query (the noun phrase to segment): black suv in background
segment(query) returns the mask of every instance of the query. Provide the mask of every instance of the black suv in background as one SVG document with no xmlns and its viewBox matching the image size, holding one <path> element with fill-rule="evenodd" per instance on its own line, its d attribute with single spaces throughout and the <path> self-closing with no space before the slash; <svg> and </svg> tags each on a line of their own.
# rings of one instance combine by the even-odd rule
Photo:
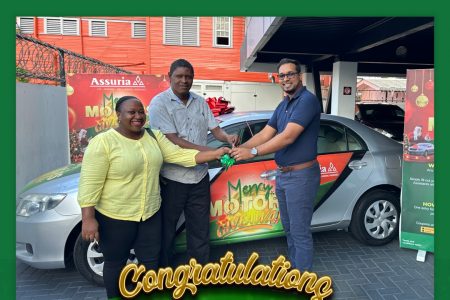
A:
<svg viewBox="0 0 450 300">
<path fill-rule="evenodd" d="M 398 141 L 403 141 L 404 123 L 404 110 L 400 107 L 398 105 L 382 103 L 356 103 L 355 112 L 355 120 L 359 121 L 364 124 Z"/>
</svg>

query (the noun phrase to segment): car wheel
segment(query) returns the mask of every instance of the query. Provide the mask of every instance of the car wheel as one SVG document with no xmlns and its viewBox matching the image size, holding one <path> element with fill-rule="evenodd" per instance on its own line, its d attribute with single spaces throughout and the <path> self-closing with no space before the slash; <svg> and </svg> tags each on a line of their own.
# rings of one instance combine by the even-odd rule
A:
<svg viewBox="0 0 450 300">
<path fill-rule="evenodd" d="M 82 239 L 81 234 L 77 238 L 74 248 L 74 252 L 73 256 L 75 265 L 80 274 L 89 281 L 94 283 L 98 285 L 103 285 L 103 266 L 104 262 L 103 255 L 97 242 L 88 242 Z"/>
<path fill-rule="evenodd" d="M 380 190 L 376 190 L 364 195 L 358 202 L 354 209 L 350 226 L 350 229 L 355 238 L 364 243 L 370 245 L 383 245 L 389 242 L 398 235 L 400 215 L 400 204 L 399 197 L 395 194 L 391 192 Z"/>
<path fill-rule="evenodd" d="M 103 274 L 104 258 L 99 245 L 98 242 L 88 242 L 82 239 L 81 234 L 80 234 L 77 239 L 75 243 L 73 255 L 75 265 L 77 269 L 82 276 L 89 281 L 98 285 L 104 285 L 103 278 Z M 137 264 L 138 262 L 133 250 L 131 250 L 127 263 L 133 263 Z"/>
</svg>

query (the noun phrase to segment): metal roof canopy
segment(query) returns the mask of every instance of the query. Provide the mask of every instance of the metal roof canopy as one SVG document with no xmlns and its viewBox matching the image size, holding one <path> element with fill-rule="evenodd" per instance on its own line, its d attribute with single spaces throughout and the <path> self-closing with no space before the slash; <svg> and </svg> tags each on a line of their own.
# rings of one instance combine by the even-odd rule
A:
<svg viewBox="0 0 450 300">
<path fill-rule="evenodd" d="M 276 72 L 275 67 L 279 60 L 285 57 L 296 59 L 308 68 L 323 73 L 331 73 L 334 61 L 351 61 L 358 62 L 358 74 L 365 75 L 385 75 L 406 76 L 406 69 L 434 68 L 434 17 L 428 17 L 275 17 L 270 29 L 265 32 L 260 41 L 249 56 L 245 50 L 246 42 L 243 46 L 241 56 L 241 69 L 245 71 L 257 71 Z"/>
</svg>

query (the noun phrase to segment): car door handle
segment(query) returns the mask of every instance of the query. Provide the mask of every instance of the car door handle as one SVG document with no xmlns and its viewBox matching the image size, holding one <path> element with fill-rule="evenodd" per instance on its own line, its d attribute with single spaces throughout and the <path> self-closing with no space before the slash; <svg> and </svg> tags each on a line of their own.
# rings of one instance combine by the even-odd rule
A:
<svg viewBox="0 0 450 300">
<path fill-rule="evenodd" d="M 358 170 L 362 168 L 363 167 L 367 166 L 367 162 L 359 161 L 361 160 L 354 160 L 356 161 L 351 161 L 348 165 L 348 167 L 354 170 Z"/>
</svg>

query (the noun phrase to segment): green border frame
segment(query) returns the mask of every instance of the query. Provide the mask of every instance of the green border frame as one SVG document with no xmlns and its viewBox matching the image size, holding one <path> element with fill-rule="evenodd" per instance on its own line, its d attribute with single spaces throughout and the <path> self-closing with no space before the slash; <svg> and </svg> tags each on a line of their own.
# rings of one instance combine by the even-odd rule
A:
<svg viewBox="0 0 450 300">
<path fill-rule="evenodd" d="M 448 134 L 445 129 L 444 121 L 449 105 L 446 92 L 447 80 L 445 72 L 449 64 L 450 52 L 448 30 L 450 26 L 450 17 L 439 1 L 401 1 L 383 0 L 364 2 L 353 0 L 337 1 L 333 0 L 311 1 L 292 1 L 281 4 L 267 0 L 250 1 L 232 0 L 218 2 L 203 0 L 196 0 L 189 2 L 174 0 L 169 2 L 135 1 L 130 6 L 127 2 L 118 0 L 100 1 L 90 1 L 82 0 L 63 3 L 59 1 L 37 1 L 25 0 L 17 4 L 15 8 L 3 8 L 1 13 L 2 24 L 1 29 L 5 47 L 1 49 L 2 66 L 6 73 L 0 81 L 3 101 L 1 122 L 2 128 L 2 155 L 3 175 L 0 180 L 3 197 L 3 215 L 0 219 L 2 231 L 2 242 L 0 248 L 0 299 L 15 299 L 15 205 L 13 199 L 15 199 L 15 88 L 14 63 L 15 49 L 14 44 L 15 16 L 37 15 L 41 16 L 56 15 L 90 15 L 94 16 L 117 15 L 194 15 L 287 16 L 435 16 L 435 98 L 436 136 L 435 203 L 436 209 L 435 222 L 436 226 L 435 247 L 435 299 L 446 299 L 446 295 L 450 294 L 450 276 L 448 272 L 450 265 L 450 219 L 446 214 L 450 209 L 450 201 L 446 199 L 446 174 L 450 168 L 450 160 L 444 153 L 450 149 Z M 255 292 L 255 298 L 262 294 Z"/>
</svg>

